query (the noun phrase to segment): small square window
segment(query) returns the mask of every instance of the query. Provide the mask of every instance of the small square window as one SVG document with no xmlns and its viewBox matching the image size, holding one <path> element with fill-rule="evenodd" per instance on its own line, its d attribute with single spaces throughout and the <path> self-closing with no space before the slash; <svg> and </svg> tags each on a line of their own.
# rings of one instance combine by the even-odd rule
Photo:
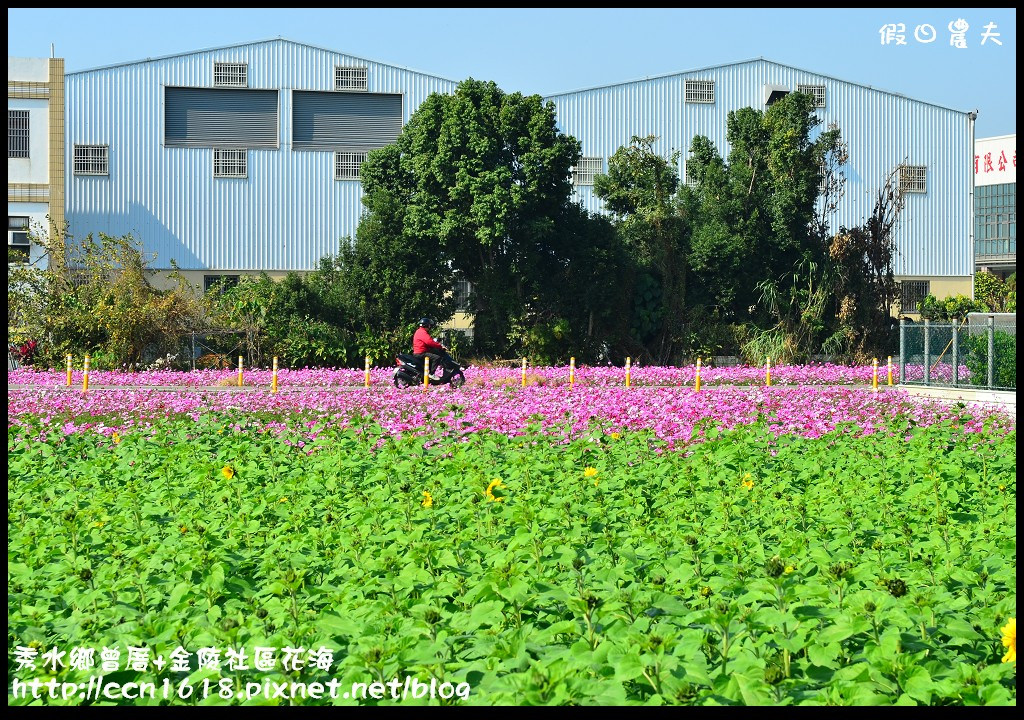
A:
<svg viewBox="0 0 1024 720">
<path fill-rule="evenodd" d="M 457 312 L 468 312 L 471 310 L 470 299 L 472 290 L 472 286 L 470 282 L 465 280 L 457 280 L 455 286 L 454 293 Z"/>
<path fill-rule="evenodd" d="M 367 67 L 350 67 L 336 66 L 335 71 L 335 90 L 357 90 L 364 91 L 368 89 L 367 71 Z"/>
<path fill-rule="evenodd" d="M 826 105 L 826 88 L 822 85 L 797 85 L 798 92 L 810 95 L 813 99 L 813 107 L 818 108 L 824 108 Z"/>
<path fill-rule="evenodd" d="M 899 170 L 899 191 L 902 193 L 927 193 L 926 178 L 926 166 L 916 166 L 902 165 Z"/>
<path fill-rule="evenodd" d="M 214 148 L 214 177 L 229 178 L 247 178 L 247 151 L 244 149 L 226 149 Z"/>
<path fill-rule="evenodd" d="M 239 282 L 239 275 L 204 275 L 204 292 L 208 292 L 215 287 L 219 287 L 225 290 L 237 286 Z"/>
<path fill-rule="evenodd" d="M 9 231 L 8 235 L 9 257 L 9 264 L 23 264 L 29 262 L 30 241 L 28 232 L 30 219 L 26 216 L 9 216 Z"/>
<path fill-rule="evenodd" d="M 29 158 L 29 112 L 24 110 L 9 110 L 8 158 Z"/>
<path fill-rule="evenodd" d="M 592 186 L 596 175 L 603 173 L 603 158 L 599 157 L 582 157 L 577 165 L 573 170 L 573 184 L 576 186 Z"/>
<path fill-rule="evenodd" d="M 901 295 L 901 312 L 905 313 L 918 312 L 918 303 L 930 294 L 930 281 L 903 281 L 900 283 Z"/>
<path fill-rule="evenodd" d="M 75 145 L 73 152 L 73 174 L 78 175 L 109 175 L 108 154 L 109 148 L 105 145 Z"/>
<path fill-rule="evenodd" d="M 360 176 L 360 167 L 367 157 L 367 152 L 335 152 L 335 180 L 358 180 Z"/>
<path fill-rule="evenodd" d="M 685 185 L 693 189 L 697 188 L 699 184 L 697 179 L 694 175 L 693 170 L 688 162 L 684 162 L 683 175 Z"/>
<path fill-rule="evenodd" d="M 715 82 L 712 80 L 685 80 L 685 103 L 696 103 L 713 104 L 715 101 Z"/>
<path fill-rule="evenodd" d="M 243 63 L 232 63 L 214 62 L 214 86 L 223 87 L 247 87 L 247 64 Z"/>
</svg>

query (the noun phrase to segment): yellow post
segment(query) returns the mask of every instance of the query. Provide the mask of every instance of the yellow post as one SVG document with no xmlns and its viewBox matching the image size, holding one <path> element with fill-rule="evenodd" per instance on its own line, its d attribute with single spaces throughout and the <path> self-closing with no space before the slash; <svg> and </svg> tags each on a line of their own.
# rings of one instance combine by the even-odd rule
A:
<svg viewBox="0 0 1024 720">
<path fill-rule="evenodd" d="M 87 354 L 84 359 L 83 384 L 82 391 L 87 393 L 88 389 L 89 375 L 90 363 L 90 359 Z"/>
<path fill-rule="evenodd" d="M 570 361 L 569 380 L 570 388 L 572 388 L 574 383 L 575 367 L 575 358 L 571 357 Z"/>
<path fill-rule="evenodd" d="M 424 386 L 424 390 L 427 390 L 429 385 L 429 375 L 430 361 L 429 357 L 424 357 L 424 381 L 423 379 Z"/>
<path fill-rule="evenodd" d="M 275 356 L 273 359 L 272 384 L 272 388 L 271 389 L 272 393 L 277 393 L 278 387 L 278 358 Z"/>
<path fill-rule="evenodd" d="M 243 387 L 243 357 L 240 355 L 238 358 L 238 370 L 237 383 L 238 387 Z"/>
<path fill-rule="evenodd" d="M 72 385 L 72 355 L 68 354 L 66 358 L 66 386 L 69 387 Z"/>
<path fill-rule="evenodd" d="M 526 387 L 527 360 L 527 358 L 523 356 L 522 360 L 521 383 L 521 387 Z"/>
<path fill-rule="evenodd" d="M 365 361 L 364 384 L 366 388 L 370 387 L 370 357 L 366 355 Z"/>
<path fill-rule="evenodd" d="M 631 358 L 627 356 L 625 363 L 625 384 L 628 389 L 631 383 L 630 370 Z"/>
<path fill-rule="evenodd" d="M 766 358 L 766 387 L 771 385 L 770 362 L 770 358 Z"/>
<path fill-rule="evenodd" d="M 699 357 L 696 361 L 695 389 L 696 393 L 700 391 L 701 383 L 701 378 L 700 374 L 701 368 L 701 360 Z"/>
<path fill-rule="evenodd" d="M 893 375 L 892 356 L 888 356 L 888 373 L 887 384 L 892 387 L 893 384 Z"/>
<path fill-rule="evenodd" d="M 873 369 L 872 388 L 874 392 L 878 392 L 878 362 L 877 358 L 873 358 Z"/>
</svg>

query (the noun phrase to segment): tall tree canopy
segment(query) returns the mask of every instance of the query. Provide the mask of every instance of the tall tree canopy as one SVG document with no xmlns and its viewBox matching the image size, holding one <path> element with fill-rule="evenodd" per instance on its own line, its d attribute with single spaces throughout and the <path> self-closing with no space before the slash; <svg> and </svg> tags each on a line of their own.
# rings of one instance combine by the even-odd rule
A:
<svg viewBox="0 0 1024 720">
<path fill-rule="evenodd" d="M 511 325 L 524 316 L 531 298 L 543 291 L 545 266 L 559 253 L 557 219 L 563 215 L 571 193 L 570 170 L 580 157 L 580 143 L 557 130 L 554 105 L 537 96 L 503 92 L 495 83 L 467 79 L 451 95 L 433 94 L 416 110 L 390 152 L 371 153 L 361 172 L 367 205 L 371 212 L 388 198 L 401 207 L 403 234 L 427 253 L 432 246 L 445 250 L 437 261 L 450 262 L 450 268 L 474 285 L 475 332 L 479 348 L 500 354 L 508 349 Z"/>
<path fill-rule="evenodd" d="M 749 307 L 759 305 L 763 294 L 762 281 L 781 283 L 799 264 L 821 264 L 827 257 L 827 248 L 815 226 L 815 208 L 819 197 L 825 156 L 839 151 L 840 132 L 832 127 L 812 137 L 821 120 L 813 113 L 813 100 L 804 93 L 791 93 L 773 104 L 764 112 L 747 107 L 727 115 L 728 162 L 724 161 L 709 139 L 697 135 L 691 144 L 688 172 L 696 182 L 694 195 L 697 217 L 692 244 L 691 269 L 702 276 L 707 302 L 728 307 L 733 316 L 744 316 Z M 767 318 L 773 313 L 764 305 L 758 313 Z"/>
<path fill-rule="evenodd" d="M 647 340 L 650 358 L 662 365 L 673 357 L 681 335 L 685 306 L 688 230 L 684 217 L 677 210 L 676 195 L 678 184 L 678 151 L 667 160 L 655 153 L 653 147 L 657 139 L 653 136 L 641 137 L 633 136 L 630 145 L 618 149 L 609 160 L 609 173 L 595 177 L 594 192 L 618 221 L 618 227 L 623 243 L 634 255 L 636 262 L 651 273 L 659 288 L 660 306 L 650 329 L 658 328 L 652 337 L 645 338 L 642 324 L 637 325 L 637 340 Z M 641 299 L 638 294 L 634 299 L 634 312 L 642 311 Z"/>
</svg>

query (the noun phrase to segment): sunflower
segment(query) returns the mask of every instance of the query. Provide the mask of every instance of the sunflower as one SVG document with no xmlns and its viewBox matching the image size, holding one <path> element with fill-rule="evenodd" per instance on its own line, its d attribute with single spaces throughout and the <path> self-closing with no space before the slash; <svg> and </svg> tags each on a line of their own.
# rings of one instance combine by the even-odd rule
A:
<svg viewBox="0 0 1024 720">
<path fill-rule="evenodd" d="M 1016 622 L 1015 618 L 1010 618 L 1007 624 L 1001 629 L 1002 635 L 1002 645 L 1008 649 L 1002 660 L 1003 663 L 1011 662 L 1015 664 L 1016 660 Z"/>
<path fill-rule="evenodd" d="M 427 491 L 422 491 L 423 499 L 421 503 L 422 507 L 428 508 L 432 507 L 433 501 L 431 494 Z"/>
<path fill-rule="evenodd" d="M 490 501 L 501 502 L 504 498 L 501 496 L 495 496 L 492 490 L 504 488 L 500 479 L 500 478 L 494 478 L 489 484 L 485 492 L 486 497 Z"/>
<path fill-rule="evenodd" d="M 584 471 L 584 477 L 590 478 L 591 477 L 595 477 L 598 473 L 597 468 L 587 466 Z"/>
<path fill-rule="evenodd" d="M 121 439 L 120 435 L 116 432 L 114 432 L 111 437 L 114 444 L 118 444 L 121 440 Z"/>
<path fill-rule="evenodd" d="M 750 490 L 753 488 L 754 484 L 752 477 L 749 473 L 745 474 L 741 484 L 745 489 Z"/>
<path fill-rule="evenodd" d="M 235 473 L 234 469 L 230 465 L 226 465 L 220 470 L 225 479 L 230 480 L 234 477 Z"/>
</svg>

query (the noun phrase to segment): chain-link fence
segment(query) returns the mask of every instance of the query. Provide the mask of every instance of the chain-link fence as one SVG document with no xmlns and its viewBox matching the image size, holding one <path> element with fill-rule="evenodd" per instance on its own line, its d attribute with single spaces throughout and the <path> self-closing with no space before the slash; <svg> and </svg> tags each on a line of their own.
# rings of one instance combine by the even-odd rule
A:
<svg viewBox="0 0 1024 720">
<path fill-rule="evenodd" d="M 963 321 L 915 323 L 903 318 L 900 325 L 900 384 L 1003 390 L 1016 390 L 1016 313 L 971 313 Z"/>
</svg>

